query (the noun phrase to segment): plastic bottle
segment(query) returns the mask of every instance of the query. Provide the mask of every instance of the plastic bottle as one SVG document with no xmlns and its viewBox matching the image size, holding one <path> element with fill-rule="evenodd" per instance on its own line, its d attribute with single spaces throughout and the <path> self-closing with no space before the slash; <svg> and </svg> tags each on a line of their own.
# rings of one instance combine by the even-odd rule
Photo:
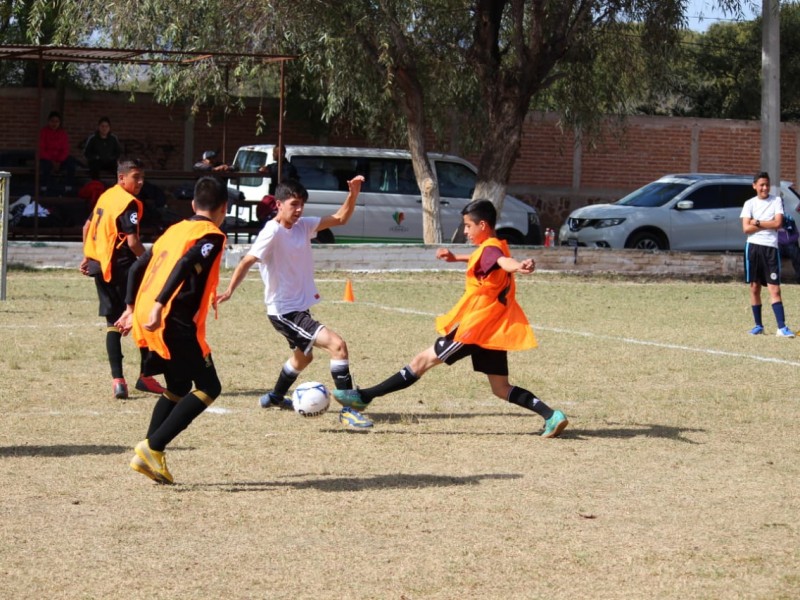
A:
<svg viewBox="0 0 800 600">
<path fill-rule="evenodd" d="M 544 233 L 544 247 L 549 247 L 551 242 L 551 229 L 547 227 Z"/>
<path fill-rule="evenodd" d="M 550 247 L 555 247 L 555 230 L 550 228 L 549 233 L 549 240 L 547 245 Z"/>
</svg>

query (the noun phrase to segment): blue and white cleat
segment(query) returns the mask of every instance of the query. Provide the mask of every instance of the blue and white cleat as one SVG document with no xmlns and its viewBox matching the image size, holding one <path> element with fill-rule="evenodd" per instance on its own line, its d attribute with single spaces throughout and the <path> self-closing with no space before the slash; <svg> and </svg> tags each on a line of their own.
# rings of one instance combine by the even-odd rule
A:
<svg viewBox="0 0 800 600">
<path fill-rule="evenodd" d="M 364 429 L 373 427 L 373 421 L 372 421 L 359 412 L 350 407 L 344 407 L 339 414 L 339 421 L 347 426 L 359 429 Z"/>
</svg>

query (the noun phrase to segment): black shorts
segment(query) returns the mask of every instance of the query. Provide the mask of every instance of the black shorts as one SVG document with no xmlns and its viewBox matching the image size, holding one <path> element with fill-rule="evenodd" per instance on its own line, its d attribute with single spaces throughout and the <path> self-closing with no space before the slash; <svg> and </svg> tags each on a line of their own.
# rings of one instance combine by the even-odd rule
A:
<svg viewBox="0 0 800 600">
<path fill-rule="evenodd" d="M 314 342 L 319 332 L 325 326 L 312 318 L 309 311 L 297 311 L 280 315 L 268 315 L 269 320 L 275 329 L 288 341 L 290 349 L 294 350 L 298 348 L 306 355 L 312 351 Z"/>
<path fill-rule="evenodd" d="M 464 344 L 453 339 L 457 330 L 453 330 L 446 336 L 438 338 L 434 343 L 434 349 L 437 357 L 449 366 L 467 356 L 471 356 L 474 371 L 490 375 L 508 376 L 508 368 L 507 351 L 501 350 L 486 349 L 474 344 Z"/>
<path fill-rule="evenodd" d="M 745 283 L 757 283 L 761 285 L 780 285 L 780 278 L 781 272 L 780 257 L 778 248 L 749 243 L 746 245 L 745 260 Z"/>
<path fill-rule="evenodd" d="M 198 341 L 195 332 L 182 328 L 178 332 L 167 327 L 164 333 L 164 341 L 170 353 L 170 359 L 165 359 L 154 352 L 149 353 L 145 363 L 145 372 L 152 375 L 163 373 L 168 383 L 177 382 L 195 382 L 197 389 L 204 390 L 218 386 L 218 378 L 211 354 L 204 356 L 202 347 Z M 182 390 L 180 393 L 189 393 Z"/>
<path fill-rule="evenodd" d="M 112 325 L 122 314 L 126 308 L 125 297 L 126 297 L 127 277 L 124 279 L 112 278 L 111 282 L 105 282 L 101 274 L 94 277 L 99 301 L 99 316 L 105 317 L 107 322 Z"/>
</svg>

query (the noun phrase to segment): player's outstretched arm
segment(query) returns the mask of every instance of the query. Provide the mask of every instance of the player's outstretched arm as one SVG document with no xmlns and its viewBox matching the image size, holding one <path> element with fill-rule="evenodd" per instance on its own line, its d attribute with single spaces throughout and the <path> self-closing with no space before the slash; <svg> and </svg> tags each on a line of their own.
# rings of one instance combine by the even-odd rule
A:
<svg viewBox="0 0 800 600">
<path fill-rule="evenodd" d="M 443 260 L 447 262 L 468 262 L 470 255 L 457 255 L 448 249 L 442 248 L 438 248 L 436 254 L 436 258 L 439 260 Z"/>
<path fill-rule="evenodd" d="M 497 260 L 497 264 L 505 271 L 509 273 L 514 273 L 529 274 L 535 272 L 535 263 L 534 259 L 530 258 L 519 261 L 511 257 L 502 256 Z"/>
<path fill-rule="evenodd" d="M 237 265 L 226 289 L 223 293 L 216 296 L 216 303 L 224 302 L 231 298 L 235 290 L 244 279 L 250 269 L 257 260 L 255 256 L 247 254 L 243 257 Z"/>
<path fill-rule="evenodd" d="M 319 231 L 333 227 L 345 225 L 351 217 L 355 209 L 356 201 L 365 178 L 361 175 L 358 175 L 348 182 L 349 194 L 340 208 L 334 214 L 321 218 L 320 223 L 317 229 Z"/>
</svg>

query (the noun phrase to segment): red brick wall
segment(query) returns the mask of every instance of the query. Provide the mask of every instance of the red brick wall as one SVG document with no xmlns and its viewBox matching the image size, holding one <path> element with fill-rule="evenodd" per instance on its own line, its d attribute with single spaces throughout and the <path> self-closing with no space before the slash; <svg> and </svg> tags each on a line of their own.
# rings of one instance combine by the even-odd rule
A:
<svg viewBox="0 0 800 600">
<path fill-rule="evenodd" d="M 690 171 L 751 173 L 758 169 L 760 158 L 760 123 L 756 121 L 654 117 L 630 117 L 621 127 L 610 122 L 603 129 L 603 135 L 592 141 L 583 140 L 576 151 L 574 131 L 562 128 L 555 114 L 531 113 L 524 126 L 523 144 L 509 183 L 509 192 L 537 206 L 542 212 L 546 226 L 558 226 L 570 209 L 588 203 L 612 200 L 664 174 Z M 251 143 L 274 143 L 277 139 L 277 100 L 264 101 L 261 107 L 266 123 L 264 133 L 256 135 L 257 102 L 252 100 L 244 111 L 227 117 L 224 149 L 222 119 L 218 112 L 196 114 L 190 138 L 194 146 L 187 149 L 184 107 L 168 107 L 155 103 L 149 95 L 120 93 L 97 92 L 86 95 L 68 92 L 64 100 L 63 119 L 75 156 L 81 158 L 81 146 L 101 115 L 110 116 L 113 131 L 125 145 L 126 152 L 143 158 L 150 169 L 182 169 L 194 163 L 205 149 L 221 151 L 230 162 L 238 146 Z M 40 110 L 35 89 L 1 89 L 0 94 L 0 151 L 35 148 L 39 129 L 55 102 L 55 92 L 46 89 Z M 385 145 L 378 141 L 331 133 L 319 138 L 307 122 L 287 118 L 284 124 L 285 143 L 318 143 L 330 145 Z M 783 124 L 781 151 L 783 178 L 798 182 L 798 126 Z"/>
</svg>

